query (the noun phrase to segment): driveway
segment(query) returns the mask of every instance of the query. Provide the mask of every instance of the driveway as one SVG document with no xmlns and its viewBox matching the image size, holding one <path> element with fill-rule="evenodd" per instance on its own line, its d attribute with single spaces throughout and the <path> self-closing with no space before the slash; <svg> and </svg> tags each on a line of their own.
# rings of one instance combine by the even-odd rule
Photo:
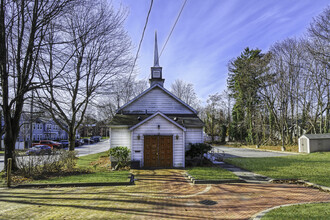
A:
<svg viewBox="0 0 330 220">
<path fill-rule="evenodd" d="M 221 146 L 213 146 L 214 152 L 217 153 L 223 154 L 223 152 L 225 153 L 224 158 L 237 157 L 273 157 L 288 156 L 293 155 L 298 153 L 277 152 L 273 152 L 267 151 L 257 150 L 242 148 L 229 147 Z"/>
<path fill-rule="evenodd" d="M 87 145 L 83 145 L 79 147 L 75 147 L 77 148 L 75 149 L 78 153 L 78 156 L 84 156 L 86 155 L 98 153 L 106 151 L 110 149 L 110 144 L 109 139 L 104 141 L 103 141 L 93 144 Z"/>
<path fill-rule="evenodd" d="M 188 182 L 183 175 L 184 170 L 174 169 L 160 169 L 156 170 L 133 170 L 136 179 L 136 185 L 130 186 L 104 187 L 88 187 L 29 189 L 0 189 L 0 219 L 117 219 L 246 219 L 263 210 L 279 205 L 303 202 L 330 201 L 330 194 L 314 189 L 296 185 L 278 184 L 244 184 L 194 185 Z M 204 204 L 205 199 L 210 201 Z"/>
<path fill-rule="evenodd" d="M 93 144 L 87 145 L 83 145 L 79 147 L 77 147 L 74 149 L 78 152 L 78 156 L 83 156 L 91 154 L 93 154 L 106 151 L 109 150 L 110 146 L 109 139 L 104 141 L 103 141 Z M 0 171 L 2 171 L 4 167 L 4 156 L 0 156 Z"/>
</svg>

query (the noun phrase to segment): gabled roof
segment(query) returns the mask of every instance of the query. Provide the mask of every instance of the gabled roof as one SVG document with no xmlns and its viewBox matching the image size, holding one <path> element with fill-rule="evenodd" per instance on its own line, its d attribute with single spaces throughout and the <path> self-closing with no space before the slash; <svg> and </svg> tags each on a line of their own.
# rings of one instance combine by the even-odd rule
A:
<svg viewBox="0 0 330 220">
<path fill-rule="evenodd" d="M 183 127 L 173 120 L 168 117 L 162 113 L 160 112 L 156 112 L 156 113 L 145 119 L 139 123 L 131 127 L 129 130 L 133 130 L 146 122 L 159 115 L 160 116 L 167 120 L 171 123 L 182 129 L 184 131 L 186 131 L 186 128 Z"/>
<path fill-rule="evenodd" d="M 301 136 L 303 136 L 307 137 L 309 139 L 330 139 L 330 133 L 327 133 L 323 134 L 305 134 Z"/>
<path fill-rule="evenodd" d="M 123 109 L 137 100 L 152 90 L 157 87 L 162 90 L 177 101 L 185 106 L 194 113 L 197 114 L 197 111 L 187 104 L 173 94 L 171 92 L 167 90 L 163 87 L 158 84 L 155 84 L 137 96 L 133 99 L 122 106 L 118 109 L 117 108 L 116 113 L 118 113 Z"/>
</svg>

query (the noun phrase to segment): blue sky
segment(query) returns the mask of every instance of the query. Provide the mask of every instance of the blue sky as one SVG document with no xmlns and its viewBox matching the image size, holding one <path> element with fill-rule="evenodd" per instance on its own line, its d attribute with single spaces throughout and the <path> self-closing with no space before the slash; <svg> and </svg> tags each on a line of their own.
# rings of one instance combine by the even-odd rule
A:
<svg viewBox="0 0 330 220">
<path fill-rule="evenodd" d="M 267 51 L 273 43 L 280 41 L 288 37 L 299 37 L 303 35 L 312 19 L 323 11 L 329 2 L 325 0 L 188 0 L 174 31 L 160 59 L 160 64 L 163 68 L 163 76 L 165 80 L 165 88 L 169 89 L 172 82 L 177 78 L 193 84 L 198 97 L 204 102 L 210 94 L 219 93 L 226 88 L 227 71 L 227 65 L 230 60 L 240 55 L 244 48 L 249 47 L 254 49 L 258 48 Z M 185 0 L 154 0 L 154 2 L 146 32 L 137 63 L 138 78 L 145 79 L 150 78 L 150 68 L 153 64 L 154 33 L 157 29 L 159 53 L 163 46 L 182 5 Z M 134 54 L 140 40 L 146 17 L 150 4 L 150 0 L 113 0 L 116 5 L 121 4 L 129 9 L 129 13 L 125 26 L 135 46 Z"/>
</svg>

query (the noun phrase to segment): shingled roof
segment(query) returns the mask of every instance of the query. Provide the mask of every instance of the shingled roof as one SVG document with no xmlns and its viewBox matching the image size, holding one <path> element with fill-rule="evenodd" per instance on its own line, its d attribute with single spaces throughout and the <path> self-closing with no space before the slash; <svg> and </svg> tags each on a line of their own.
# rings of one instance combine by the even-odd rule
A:
<svg viewBox="0 0 330 220">
<path fill-rule="evenodd" d="M 113 126 L 126 126 L 131 127 L 137 124 L 151 116 L 151 114 L 146 115 L 144 114 L 130 114 L 128 115 L 116 114 L 110 123 L 110 127 Z M 199 127 L 203 127 L 204 123 L 199 119 L 197 115 L 173 115 L 167 114 L 166 116 L 177 123 L 183 127 L 188 128 Z"/>
<path fill-rule="evenodd" d="M 330 133 L 326 133 L 324 134 L 306 134 L 302 135 L 305 136 L 310 139 L 330 139 Z"/>
</svg>

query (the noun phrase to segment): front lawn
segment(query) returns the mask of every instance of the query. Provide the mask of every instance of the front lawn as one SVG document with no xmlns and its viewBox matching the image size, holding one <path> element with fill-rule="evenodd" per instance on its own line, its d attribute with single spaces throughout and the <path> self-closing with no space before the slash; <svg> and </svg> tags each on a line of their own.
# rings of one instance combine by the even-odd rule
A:
<svg viewBox="0 0 330 220">
<path fill-rule="evenodd" d="M 271 211 L 266 214 L 262 219 L 263 220 L 268 220 L 289 219 L 310 220 L 328 219 L 330 215 L 330 203 L 321 203 L 317 204 L 308 204 L 296 205 L 278 208 Z"/>
<path fill-rule="evenodd" d="M 129 175 L 130 175 L 129 171 L 109 171 L 107 172 L 97 172 L 89 174 L 84 174 L 76 175 L 61 177 L 51 178 L 44 180 L 38 180 L 31 182 L 32 184 L 36 183 L 47 183 L 51 184 L 60 183 L 90 183 L 111 182 L 129 182 Z"/>
<path fill-rule="evenodd" d="M 190 167 L 192 168 L 187 168 L 186 171 L 193 177 L 198 180 L 213 180 L 232 179 L 238 179 L 238 177 L 231 172 L 226 170 L 219 167 Z"/>
<path fill-rule="evenodd" d="M 60 177 L 54 177 L 44 180 L 37 180 L 30 183 L 75 183 L 108 182 L 129 182 L 130 173 L 128 170 L 116 171 L 112 171 L 107 167 L 108 153 L 106 152 L 100 152 L 102 153 L 93 154 L 79 157 L 77 161 L 77 167 L 83 169 L 89 169 L 93 173 L 87 174 L 82 174 Z"/>
<path fill-rule="evenodd" d="M 280 157 L 256 158 L 229 158 L 224 161 L 250 171 L 270 177 L 276 179 L 298 179 L 307 180 L 314 183 L 330 187 L 330 168 L 330 152 L 322 152 L 318 153 L 314 153 L 305 155 L 300 155 Z"/>
</svg>

